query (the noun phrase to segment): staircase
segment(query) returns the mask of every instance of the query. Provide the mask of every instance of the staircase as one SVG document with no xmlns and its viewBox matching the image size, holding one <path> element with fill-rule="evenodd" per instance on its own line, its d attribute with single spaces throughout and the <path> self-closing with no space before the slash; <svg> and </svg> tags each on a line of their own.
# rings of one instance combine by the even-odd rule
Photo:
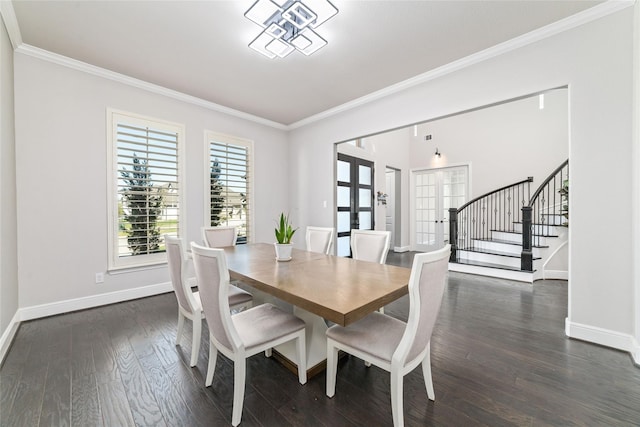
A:
<svg viewBox="0 0 640 427">
<path fill-rule="evenodd" d="M 544 278 L 566 278 L 566 267 L 556 271 L 548 266 L 561 260 L 565 253 L 568 240 L 567 218 L 568 176 L 568 161 L 564 161 L 540 186 L 530 197 L 530 184 L 534 181 L 531 177 L 511 185 L 500 188 L 477 198 L 457 209 L 450 209 L 450 239 L 452 243 L 452 252 L 448 270 L 532 283 L 536 280 Z M 566 197 L 561 194 L 562 187 L 567 190 Z"/>
</svg>

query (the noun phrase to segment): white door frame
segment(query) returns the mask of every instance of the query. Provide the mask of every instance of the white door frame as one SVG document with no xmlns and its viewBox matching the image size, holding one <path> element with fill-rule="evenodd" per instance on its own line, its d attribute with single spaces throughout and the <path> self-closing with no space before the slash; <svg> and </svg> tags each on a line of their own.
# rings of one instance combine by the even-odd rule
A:
<svg viewBox="0 0 640 427">
<path fill-rule="evenodd" d="M 411 251 L 416 251 L 415 224 L 415 210 L 416 206 L 415 202 L 416 198 L 415 177 L 415 173 L 420 172 L 436 172 L 461 167 L 467 167 L 467 196 L 468 200 L 471 200 L 470 196 L 472 193 L 472 164 L 470 163 L 458 163 L 440 167 L 430 167 L 414 168 L 410 169 L 410 174 L 409 181 L 410 186 L 409 221 L 409 231 L 410 237 L 409 242 Z"/>
</svg>

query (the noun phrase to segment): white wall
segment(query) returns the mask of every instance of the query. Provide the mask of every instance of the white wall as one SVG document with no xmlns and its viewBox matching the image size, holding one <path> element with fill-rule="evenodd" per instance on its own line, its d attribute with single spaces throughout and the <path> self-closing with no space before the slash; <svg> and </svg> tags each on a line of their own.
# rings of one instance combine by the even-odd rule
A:
<svg viewBox="0 0 640 427">
<path fill-rule="evenodd" d="M 412 138 L 411 151 L 411 169 L 437 168 L 460 164 L 471 164 L 470 176 L 471 188 L 470 199 L 496 189 L 525 179 L 530 176 L 534 177 L 531 193 L 569 156 L 567 89 L 552 91 L 545 95 L 545 108 L 540 110 L 537 96 L 506 103 L 419 125 L 417 138 Z M 436 146 L 441 153 L 441 157 L 434 156 Z M 433 136 L 430 141 L 423 140 L 426 134 Z"/>
<path fill-rule="evenodd" d="M 388 166 L 401 170 L 401 189 L 400 200 L 402 212 L 401 220 L 402 226 L 400 235 L 401 239 L 401 244 L 395 246 L 408 247 L 410 243 L 409 229 L 407 225 L 409 221 L 409 175 L 410 163 L 412 154 L 410 145 L 412 132 L 411 129 L 405 128 L 393 132 L 381 134 L 363 139 L 367 145 L 371 146 L 372 150 L 375 154 L 375 192 L 380 191 L 384 193 L 390 193 L 386 186 L 386 167 Z M 385 230 L 385 225 L 386 207 L 376 204 L 375 222 L 377 230 Z"/>
<path fill-rule="evenodd" d="M 438 168 L 464 164 L 470 165 L 470 192 L 468 200 L 500 187 L 525 179 L 530 176 L 534 177 L 531 193 L 568 157 L 568 110 L 567 89 L 549 91 L 545 96 L 545 109 L 539 109 L 539 98 L 535 96 L 431 121 L 417 126 L 417 137 L 412 126 L 364 138 L 366 156 L 376 162 L 376 191 L 386 192 L 384 170 L 387 165 L 402 169 L 402 207 L 403 215 L 402 246 L 410 245 L 409 226 L 410 208 L 409 195 L 410 170 Z M 385 208 L 376 209 L 376 228 L 384 229 Z M 434 155 L 436 146 L 441 153 L 441 158 Z M 432 140 L 425 140 L 425 135 L 432 135 Z M 338 146 L 350 147 L 344 143 Z"/>
<path fill-rule="evenodd" d="M 628 350 L 632 344 L 634 317 L 633 309 L 631 212 L 632 142 L 632 58 L 633 8 L 631 7 L 600 19 L 425 82 L 409 89 L 296 129 L 290 134 L 292 163 L 296 164 L 291 181 L 292 204 L 298 207 L 303 223 L 314 210 L 313 220 L 331 224 L 332 206 L 320 211 L 318 195 L 331 194 L 333 188 L 332 143 L 371 134 L 548 89 L 568 85 L 569 91 L 570 160 L 572 185 L 571 202 L 569 301 L 567 332 L 573 336 Z M 616 249 L 604 252 L 598 249 L 604 247 Z M 310 184 L 315 191 L 304 191 Z M 615 206 L 615 221 L 610 220 Z"/>
<path fill-rule="evenodd" d="M 203 158 L 205 129 L 253 140 L 255 151 L 255 241 L 273 241 L 273 224 L 279 212 L 288 208 L 289 202 L 286 192 L 272 190 L 285 183 L 288 175 L 286 168 L 276 166 L 288 155 L 287 135 L 282 131 L 156 94 L 111 80 L 22 54 L 15 54 L 15 80 L 17 196 L 19 258 L 20 308 L 27 310 L 40 305 L 92 297 L 104 293 L 123 291 L 170 282 L 166 266 L 137 271 L 105 275 L 105 284 L 95 284 L 95 273 L 107 271 L 107 172 L 106 111 L 108 107 L 180 123 L 186 124 L 186 142 L 187 240 L 200 240 L 200 228 L 204 223 L 204 207 L 205 175 Z"/>
<path fill-rule="evenodd" d="M 410 129 L 401 129 L 393 132 L 387 132 L 371 137 L 362 138 L 363 148 L 357 148 L 348 144 L 337 144 L 337 152 L 368 160 L 374 162 L 374 203 L 375 207 L 374 230 L 385 230 L 385 222 L 386 208 L 377 204 L 375 198 L 378 191 L 387 193 L 391 190 L 386 189 L 386 166 L 401 170 L 401 194 L 396 196 L 400 198 L 402 205 L 402 224 L 407 224 L 409 219 L 408 203 L 409 197 Z M 408 227 L 402 227 L 401 234 L 401 247 L 409 246 L 409 234 Z"/>
<path fill-rule="evenodd" d="M 16 214 L 16 182 L 14 116 L 13 61 L 13 48 L 10 42 L 3 20 L 0 18 L 0 237 L 0 338 L 0 362 L 12 336 L 13 321 L 18 309 L 18 277 L 17 254 Z"/>
</svg>

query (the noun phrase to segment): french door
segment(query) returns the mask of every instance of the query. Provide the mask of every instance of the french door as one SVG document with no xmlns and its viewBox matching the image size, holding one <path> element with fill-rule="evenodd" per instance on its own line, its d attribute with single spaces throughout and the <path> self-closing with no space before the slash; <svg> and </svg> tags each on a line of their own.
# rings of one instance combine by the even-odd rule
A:
<svg viewBox="0 0 640 427">
<path fill-rule="evenodd" d="M 419 170 L 412 171 L 412 189 L 413 199 L 412 220 L 412 247 L 417 251 L 428 252 L 442 248 L 449 240 L 449 214 L 448 209 L 459 207 L 466 202 L 468 194 L 468 165 L 450 168 Z"/>
<path fill-rule="evenodd" d="M 337 235 L 336 252 L 337 256 L 350 256 L 350 233 L 352 229 L 359 229 L 372 230 L 374 226 L 374 162 L 338 153 L 336 169 L 337 173 L 336 200 L 337 211 L 336 230 Z"/>
</svg>

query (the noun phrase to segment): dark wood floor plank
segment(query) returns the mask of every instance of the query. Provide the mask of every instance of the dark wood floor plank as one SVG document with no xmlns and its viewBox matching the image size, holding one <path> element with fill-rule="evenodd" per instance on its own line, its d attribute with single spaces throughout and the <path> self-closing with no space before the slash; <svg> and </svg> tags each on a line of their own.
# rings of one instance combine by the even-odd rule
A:
<svg viewBox="0 0 640 427">
<path fill-rule="evenodd" d="M 75 426 L 101 426 L 103 425 L 101 416 L 97 385 L 95 375 L 93 373 L 83 376 L 76 376 L 72 379 L 71 392 L 72 411 L 71 414 L 71 424 Z"/>
<path fill-rule="evenodd" d="M 195 376 L 193 370 L 184 363 L 179 361 L 173 365 L 165 368 L 165 370 L 177 388 L 178 392 L 184 399 L 193 414 L 198 414 L 199 419 L 206 420 L 209 425 L 222 425 L 230 423 L 230 415 L 226 418 L 211 399 L 210 400 L 204 387 L 204 380 Z"/>
<path fill-rule="evenodd" d="M 102 419 L 105 426 L 119 426 L 123 427 L 135 425 L 132 413 L 124 386 L 120 380 L 108 382 L 100 382 L 97 384 L 99 400 L 101 411 Z"/>
<path fill-rule="evenodd" d="M 48 366 L 43 400 L 42 411 L 39 424 L 41 426 L 71 426 L 71 410 L 72 382 L 71 363 L 69 353 L 63 356 L 52 354 L 51 360 Z M 66 345 L 71 345 L 67 341 Z"/>
<path fill-rule="evenodd" d="M 26 358 L 22 366 L 20 378 L 16 387 L 12 405 L 7 418 L 9 426 L 34 426 L 39 424 L 42 408 L 49 361 L 48 351 L 51 341 L 46 332 L 47 326 L 40 323 L 31 323 L 25 329 L 25 335 L 32 341 L 27 354 L 22 356 Z"/>
<path fill-rule="evenodd" d="M 321 374 L 310 379 L 304 387 L 300 388 L 292 397 L 278 408 L 279 412 L 294 426 L 328 426 L 326 427 L 339 426 L 347 427 L 357 425 L 342 415 L 339 410 L 335 399 L 328 399 L 325 395 L 325 376 Z"/>
<path fill-rule="evenodd" d="M 3 413 L 3 425 L 12 426 L 24 426 L 29 427 L 38 425 L 40 418 L 43 400 L 47 370 L 47 365 L 43 366 L 30 366 L 24 370 L 17 385 L 12 404 L 8 413 Z"/>
<path fill-rule="evenodd" d="M 116 358 L 119 370 L 132 413 L 135 424 L 139 426 L 162 425 L 166 425 L 159 406 L 137 358 L 131 346 L 127 348 L 124 341 L 120 339 Z"/>
<path fill-rule="evenodd" d="M 15 339 L 10 350 L 6 356 L 4 361 L 0 369 L 0 417 L 4 414 L 5 420 L 10 412 L 18 391 L 20 380 L 26 361 L 26 357 L 30 351 L 31 342 L 27 339 Z"/>
<path fill-rule="evenodd" d="M 166 371 L 155 354 L 152 354 L 139 359 L 143 371 L 153 393 L 167 425 L 186 425 L 193 426 L 204 425 L 191 412 L 189 407 Z"/>
<path fill-rule="evenodd" d="M 96 332 L 91 342 L 95 369 L 96 380 L 98 384 L 109 383 L 116 381 L 121 381 L 121 378 L 116 359 L 116 353 L 111 344 L 110 336 L 106 328 L 99 328 Z"/>
<path fill-rule="evenodd" d="M 567 286 L 565 281 L 547 280 L 530 285 L 451 272 L 432 339 L 432 367 L 436 401 L 428 401 L 420 368 L 407 375 L 403 384 L 405 426 L 640 426 L 640 369 L 634 366 L 629 354 L 565 337 L 563 324 L 567 315 Z M 174 345 L 177 322 L 177 306 L 173 293 L 22 323 L 0 371 L 0 426 L 68 425 L 73 419 L 82 425 L 229 425 L 232 411 L 233 363 L 219 354 L 213 387 L 204 388 L 208 356 L 208 330 L 205 321 L 197 366 L 190 368 L 191 326 L 187 321 L 181 346 Z M 295 376 L 272 360 L 257 354 L 247 362 L 247 381 L 242 426 L 383 426 L 392 424 L 389 389 L 389 373 L 375 367 L 365 368 L 361 360 L 352 357 L 341 360 L 335 398 L 329 399 L 324 395 L 325 378 L 322 373 L 300 387 Z M 409 298 L 404 297 L 386 306 L 385 313 L 406 321 Z M 389 254 L 388 262 L 409 267 L 411 254 Z"/>
</svg>

